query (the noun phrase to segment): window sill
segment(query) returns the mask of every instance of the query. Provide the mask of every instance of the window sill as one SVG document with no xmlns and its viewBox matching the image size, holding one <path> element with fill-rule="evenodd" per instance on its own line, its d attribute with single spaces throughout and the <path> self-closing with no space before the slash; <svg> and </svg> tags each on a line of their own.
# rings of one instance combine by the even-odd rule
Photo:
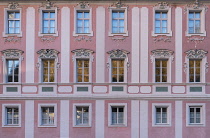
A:
<svg viewBox="0 0 210 138">
<path fill-rule="evenodd" d="M 188 33 L 188 31 L 185 32 L 186 36 L 190 37 L 191 36 L 206 36 L 206 31 L 201 33 Z"/>
<path fill-rule="evenodd" d="M 74 125 L 73 127 L 79 128 L 80 127 L 84 128 L 85 127 L 91 127 L 91 125 Z"/>
<path fill-rule="evenodd" d="M 157 124 L 153 124 L 153 127 L 171 127 L 171 124 L 165 123 L 161 124 L 161 123 Z"/>
<path fill-rule="evenodd" d="M 117 124 L 113 125 L 111 124 L 107 127 L 127 127 L 127 125 L 125 124 Z"/>
<path fill-rule="evenodd" d="M 43 33 L 39 32 L 38 35 L 39 37 L 48 36 L 58 36 L 58 32 L 57 31 L 54 33 Z"/>
<path fill-rule="evenodd" d="M 90 33 L 76 33 L 74 30 L 73 35 L 74 36 L 93 36 L 93 31 L 90 31 Z"/>
<path fill-rule="evenodd" d="M 195 123 L 193 124 L 188 124 L 187 127 L 204 127 L 205 125 L 206 124 L 198 123 L 197 124 Z"/>
<path fill-rule="evenodd" d="M 4 32 L 2 33 L 3 37 L 22 37 L 22 32 L 14 34 L 9 34 Z"/>
<path fill-rule="evenodd" d="M 21 127 L 21 125 L 4 125 L 1 127 Z"/>
<path fill-rule="evenodd" d="M 152 32 L 152 36 L 156 37 L 157 36 L 172 36 L 172 31 L 170 31 L 167 33 L 155 33 L 153 30 Z"/>
<path fill-rule="evenodd" d="M 58 127 L 55 125 L 41 125 L 37 126 L 42 128 L 43 126 L 44 128 L 48 127 L 52 128 L 50 127 Z"/>
<path fill-rule="evenodd" d="M 124 32 L 126 33 L 114 33 L 110 32 L 109 31 L 108 36 L 128 36 L 128 31 Z"/>
</svg>

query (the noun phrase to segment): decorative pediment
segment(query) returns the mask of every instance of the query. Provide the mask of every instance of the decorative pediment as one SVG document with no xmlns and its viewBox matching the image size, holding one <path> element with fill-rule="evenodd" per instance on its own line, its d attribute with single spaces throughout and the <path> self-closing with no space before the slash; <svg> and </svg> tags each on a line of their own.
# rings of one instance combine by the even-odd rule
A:
<svg viewBox="0 0 210 138">
<path fill-rule="evenodd" d="M 156 9 L 164 10 L 165 9 L 169 9 L 170 7 L 170 5 L 166 2 L 159 2 L 153 7 Z"/>
<path fill-rule="evenodd" d="M 82 9 L 90 8 L 90 4 L 88 2 L 84 1 L 85 2 L 79 2 L 75 7 Z"/>
<path fill-rule="evenodd" d="M 187 9 L 190 9 L 188 8 L 196 10 L 197 9 L 203 9 L 204 7 L 206 13 L 208 11 L 208 7 L 202 3 L 197 0 L 194 1 L 196 2 L 188 4 L 187 4 L 184 9 L 185 13 L 187 12 Z"/>
<path fill-rule="evenodd" d="M 117 1 L 119 2 L 116 2 L 109 6 L 109 7 L 113 7 L 119 9 L 123 7 L 127 7 L 129 6 L 124 4 L 120 1 Z"/>
<path fill-rule="evenodd" d="M 192 49 L 184 53 L 188 54 L 185 56 L 188 58 L 192 58 L 201 59 L 205 57 L 206 57 L 206 55 L 208 52 L 204 50 L 200 49 Z"/>
<path fill-rule="evenodd" d="M 11 2 L 8 4 L 8 8 L 12 10 L 19 8 L 19 4 L 16 2 Z"/>
<path fill-rule="evenodd" d="M 85 49 L 77 49 L 70 52 L 75 53 L 76 58 L 77 57 L 82 57 L 80 58 L 86 57 L 90 57 L 91 54 L 95 52 L 93 50 Z"/>
<path fill-rule="evenodd" d="M 2 58 L 2 60 L 6 58 L 22 58 L 22 53 L 23 55 L 24 51 L 16 49 L 9 49 L 1 51 L 3 55 Z"/>
<path fill-rule="evenodd" d="M 57 50 L 53 49 L 42 49 L 40 50 L 36 53 L 40 55 L 39 58 L 57 58 L 59 53 Z"/>
<path fill-rule="evenodd" d="M 125 50 L 122 50 L 118 49 L 116 50 L 112 50 L 106 53 L 110 54 L 110 58 L 126 58 L 127 56 L 127 54 L 131 53 Z"/>
<path fill-rule="evenodd" d="M 154 62 L 155 58 L 171 58 L 172 63 L 174 58 L 173 54 L 174 52 L 170 50 L 166 49 L 159 49 L 151 51 L 152 55 L 150 56 L 152 64 Z"/>
<path fill-rule="evenodd" d="M 57 6 L 53 5 L 56 4 L 50 1 L 51 0 L 46 0 L 46 2 L 43 2 L 41 6 L 39 7 L 43 7 L 47 9 L 50 9 Z"/>
</svg>

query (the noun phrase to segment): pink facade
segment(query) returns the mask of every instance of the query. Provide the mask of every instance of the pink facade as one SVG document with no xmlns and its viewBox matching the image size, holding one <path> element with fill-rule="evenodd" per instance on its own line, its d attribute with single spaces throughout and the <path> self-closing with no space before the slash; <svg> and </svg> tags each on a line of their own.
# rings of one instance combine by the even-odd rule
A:
<svg viewBox="0 0 210 138">
<path fill-rule="evenodd" d="M 121 138 L 206 138 L 210 137 L 209 127 L 210 123 L 210 86 L 209 63 L 210 59 L 209 52 L 210 39 L 208 35 L 210 31 L 210 2 L 206 0 L 198 1 L 186 1 L 166 0 L 166 2 L 155 2 L 151 0 L 143 1 L 94 1 L 96 0 L 82 2 L 65 0 L 61 1 L 55 0 L 39 1 L 41 0 L 29 1 L 25 0 L 10 2 L 3 0 L 0 3 L 0 33 L 0 55 L 2 59 L 0 66 L 0 138 L 9 138 L 13 137 L 22 138 Z"/>
</svg>

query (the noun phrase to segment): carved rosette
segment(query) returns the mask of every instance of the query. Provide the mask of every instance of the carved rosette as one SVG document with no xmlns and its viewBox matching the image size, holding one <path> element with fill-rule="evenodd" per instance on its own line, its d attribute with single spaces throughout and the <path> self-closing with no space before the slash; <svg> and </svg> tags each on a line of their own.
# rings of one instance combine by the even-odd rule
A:
<svg viewBox="0 0 210 138">
<path fill-rule="evenodd" d="M 185 56 L 188 58 L 195 58 L 193 59 L 197 58 L 195 59 L 201 59 L 206 57 L 206 55 L 208 52 L 204 50 L 200 49 L 192 49 L 184 53 L 188 54 Z"/>
<path fill-rule="evenodd" d="M 11 2 L 8 4 L 8 8 L 12 10 L 19 8 L 19 4 L 16 2 Z"/>
<path fill-rule="evenodd" d="M 173 62 L 174 58 L 173 54 L 174 52 L 170 50 L 164 49 L 159 49 L 151 51 L 152 55 L 150 55 L 151 62 L 152 64 L 155 60 L 155 58 L 171 58 L 171 62 Z"/>
<path fill-rule="evenodd" d="M 74 53 L 74 55 L 72 57 L 73 63 L 76 59 L 77 58 L 89 58 L 92 62 L 94 58 L 92 54 L 94 53 L 94 51 L 89 49 L 77 49 L 70 52 Z"/>
<path fill-rule="evenodd" d="M 23 60 L 22 53 L 23 55 L 24 51 L 16 49 L 9 49 L 1 51 L 3 55 L 2 57 L 2 61 L 3 61 L 8 58 L 21 58 L 19 59 Z"/>
<path fill-rule="evenodd" d="M 197 0 L 193 3 L 187 4 L 184 9 L 184 13 L 188 13 L 187 12 L 189 8 L 197 10 L 195 9 L 203 9 L 204 7 L 205 11 L 205 14 L 208 10 L 208 6 L 207 6 L 200 2 L 197 1 L 199 0 Z"/>
<path fill-rule="evenodd" d="M 159 2 L 153 7 L 156 9 L 162 9 L 162 10 L 170 8 L 170 5 L 166 2 Z"/>
</svg>

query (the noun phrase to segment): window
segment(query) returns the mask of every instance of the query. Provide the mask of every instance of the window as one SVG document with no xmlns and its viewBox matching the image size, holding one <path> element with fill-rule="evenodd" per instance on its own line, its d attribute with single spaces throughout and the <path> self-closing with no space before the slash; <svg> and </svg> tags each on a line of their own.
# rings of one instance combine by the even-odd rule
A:
<svg viewBox="0 0 210 138">
<path fill-rule="evenodd" d="M 76 125 L 88 125 L 89 123 L 89 107 L 85 107 L 77 106 L 76 109 Z"/>
<path fill-rule="evenodd" d="M 7 62 L 7 82 L 19 82 L 19 60 L 17 59 L 8 59 Z"/>
<path fill-rule="evenodd" d="M 51 103 L 47 104 L 49 103 L 45 104 L 44 103 L 42 104 L 38 104 L 38 127 L 56 127 L 57 123 L 57 104 Z"/>
<path fill-rule="evenodd" d="M 41 124 L 44 125 L 54 125 L 54 119 L 55 115 L 54 112 L 54 107 L 41 107 Z"/>
<path fill-rule="evenodd" d="M 172 116 L 171 109 L 171 103 L 152 103 L 152 112 L 153 116 L 152 118 L 153 126 L 171 126 L 171 114 Z"/>
<path fill-rule="evenodd" d="M 77 33 L 89 33 L 90 31 L 90 15 L 89 11 L 77 11 Z"/>
<path fill-rule="evenodd" d="M 20 12 L 18 11 L 8 11 L 8 15 L 7 13 L 8 17 L 7 18 L 8 20 L 8 34 L 19 34 L 20 32 Z"/>
<path fill-rule="evenodd" d="M 201 73 L 200 75 L 201 71 L 201 60 L 190 59 L 189 62 L 189 82 L 200 82 L 201 80 Z"/>
<path fill-rule="evenodd" d="M 51 60 L 50 58 L 50 60 L 46 59 L 43 59 L 42 63 L 43 63 L 42 67 L 43 65 L 43 82 L 54 82 L 55 80 L 55 60 Z"/>
<path fill-rule="evenodd" d="M 76 103 L 74 104 L 73 105 L 74 110 L 73 113 L 73 126 L 76 127 L 91 127 L 91 123 L 92 117 L 91 119 L 92 109 L 92 104 L 90 103 Z"/>
<path fill-rule="evenodd" d="M 167 61 L 168 63 L 167 59 L 156 59 L 155 62 L 155 82 L 167 82 Z"/>
<path fill-rule="evenodd" d="M 191 12 L 190 10 L 189 14 L 188 19 L 189 17 L 188 25 L 189 29 L 188 27 L 189 33 L 200 33 L 201 29 L 201 19 L 200 12 Z"/>
<path fill-rule="evenodd" d="M 3 127 L 20 127 L 21 125 L 21 113 L 20 115 L 21 109 L 21 105 L 19 104 L 2 104 L 2 119 Z"/>
<path fill-rule="evenodd" d="M 186 125 L 189 126 L 205 126 L 205 103 L 187 103 L 186 106 Z"/>
<path fill-rule="evenodd" d="M 108 117 L 109 117 L 108 120 L 108 125 L 111 126 L 127 126 L 127 103 L 109 103 L 108 106 L 109 106 L 108 111 L 109 109 L 108 114 L 109 114 Z"/>
<path fill-rule="evenodd" d="M 124 82 L 124 60 L 118 60 L 112 59 L 112 82 Z"/>
<path fill-rule="evenodd" d="M 85 60 L 81 59 L 77 59 L 77 68 L 76 66 L 77 70 L 77 82 L 89 82 L 89 60 L 87 59 Z"/>
<path fill-rule="evenodd" d="M 125 19 L 125 12 L 123 11 L 112 11 L 112 33 L 124 33 L 125 31 L 125 22 L 124 24 L 125 21 L 124 17 Z"/>
<path fill-rule="evenodd" d="M 160 12 L 156 11 L 155 14 L 155 33 L 167 33 L 168 31 L 167 32 L 167 27 L 168 25 L 167 26 L 168 22 L 167 24 L 168 20 L 167 13 L 166 11 L 162 12 Z"/>
<path fill-rule="evenodd" d="M 42 26 L 42 33 L 47 34 L 51 34 L 55 33 L 55 11 L 43 11 L 43 15 L 42 13 L 43 17 L 42 18 L 43 20 L 42 23 L 43 21 Z"/>
</svg>

